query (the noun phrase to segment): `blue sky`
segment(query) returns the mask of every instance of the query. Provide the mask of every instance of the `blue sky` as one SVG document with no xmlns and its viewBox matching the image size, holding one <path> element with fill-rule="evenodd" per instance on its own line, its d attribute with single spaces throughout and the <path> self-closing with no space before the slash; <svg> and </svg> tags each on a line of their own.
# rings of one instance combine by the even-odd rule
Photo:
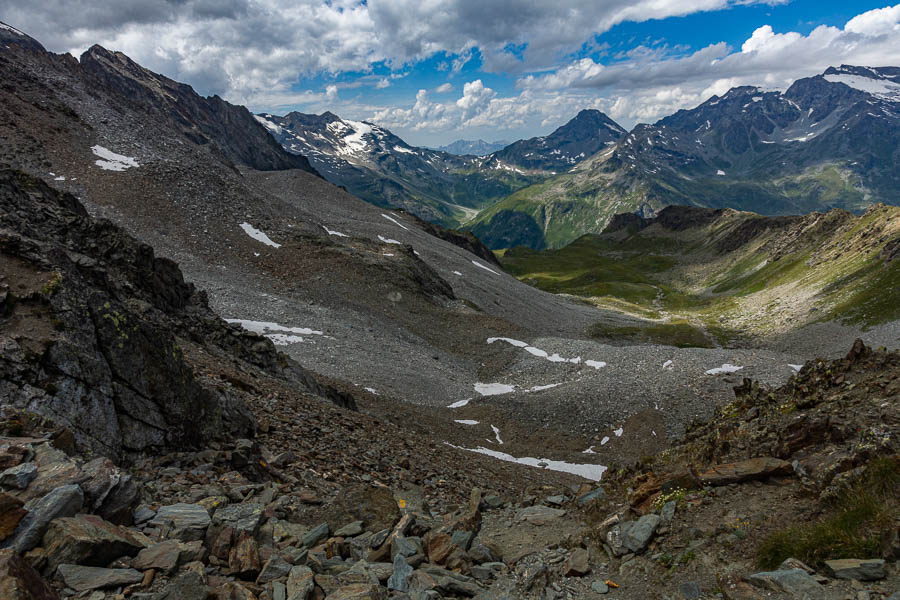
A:
<svg viewBox="0 0 900 600">
<path fill-rule="evenodd" d="M 835 64 L 900 65 L 900 6 L 879 2 L 712 0 L 475 0 L 329 0 L 121 0 L 114 5 L 98 0 L 49 0 L 40 8 L 13 0 L 0 0 L 0 19 L 35 36 L 51 50 L 77 53 L 94 43 L 122 51 L 149 68 L 194 86 L 200 93 L 217 94 L 255 110 L 282 114 L 291 110 L 320 113 L 328 109 L 342 117 L 372 121 L 389 128 L 412 144 L 436 146 L 459 138 L 514 139 L 549 133 L 583 108 L 600 108 L 628 129 L 638 122 L 651 122 L 680 108 L 688 108 L 737 84 L 784 89 L 796 78 L 813 75 Z"/>
</svg>

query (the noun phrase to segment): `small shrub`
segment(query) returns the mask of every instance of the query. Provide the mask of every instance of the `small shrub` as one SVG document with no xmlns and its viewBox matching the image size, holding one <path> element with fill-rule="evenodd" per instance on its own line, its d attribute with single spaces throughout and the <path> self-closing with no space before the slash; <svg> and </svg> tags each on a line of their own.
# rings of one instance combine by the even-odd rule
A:
<svg viewBox="0 0 900 600">
<path fill-rule="evenodd" d="M 817 521 L 783 529 L 770 534 L 759 547 L 756 557 L 760 566 L 767 569 L 777 568 L 786 558 L 793 557 L 811 564 L 819 564 L 828 559 L 876 557 L 880 554 L 882 534 L 892 525 L 898 510 L 898 497 L 900 493 L 900 456 L 874 459 L 868 466 L 864 474 L 856 483 L 838 497 L 830 508 L 829 514 Z"/>
</svg>

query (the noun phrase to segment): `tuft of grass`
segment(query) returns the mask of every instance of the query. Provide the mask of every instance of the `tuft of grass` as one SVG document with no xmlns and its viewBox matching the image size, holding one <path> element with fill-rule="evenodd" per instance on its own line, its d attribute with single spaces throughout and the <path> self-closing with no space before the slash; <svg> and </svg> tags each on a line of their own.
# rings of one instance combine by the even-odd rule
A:
<svg viewBox="0 0 900 600">
<path fill-rule="evenodd" d="M 900 508 L 900 455 L 872 460 L 862 477 L 839 496 L 824 517 L 816 521 L 791 527 L 774 532 L 765 539 L 758 549 L 757 558 L 760 568 L 773 569 L 791 556 L 807 563 L 819 565 L 825 560 L 845 558 L 868 558 L 880 556 L 882 535 L 893 525 L 894 518 Z"/>
</svg>

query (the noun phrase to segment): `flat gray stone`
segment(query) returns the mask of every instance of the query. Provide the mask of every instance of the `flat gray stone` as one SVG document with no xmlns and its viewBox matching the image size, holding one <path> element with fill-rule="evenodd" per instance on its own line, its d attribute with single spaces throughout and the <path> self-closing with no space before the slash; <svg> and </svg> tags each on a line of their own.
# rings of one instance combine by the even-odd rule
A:
<svg viewBox="0 0 900 600">
<path fill-rule="evenodd" d="M 609 586 L 603 581 L 596 580 L 591 585 L 591 590 L 598 594 L 605 594 L 609 592 Z"/>
<path fill-rule="evenodd" d="M 83 490 L 77 485 L 72 484 L 58 487 L 30 505 L 29 511 L 21 520 L 12 536 L 1 544 L 1 548 L 12 548 L 20 555 L 34 548 L 39 544 L 51 521 L 57 518 L 74 516 L 82 509 L 84 498 Z"/>
<path fill-rule="evenodd" d="M 261 585 L 288 575 L 292 569 L 292 565 L 276 554 L 266 562 L 257 578 L 256 583 Z"/>
<path fill-rule="evenodd" d="M 401 592 L 407 592 L 409 589 L 409 579 L 413 572 L 413 567 L 409 565 L 405 557 L 398 553 L 395 557 L 393 563 L 393 572 L 387 583 L 388 590 L 395 590 Z"/>
<path fill-rule="evenodd" d="M 0 473 L 0 486 L 7 488 L 14 488 L 22 490 L 26 489 L 31 482 L 38 477 L 38 468 L 36 464 L 31 462 L 27 462 L 9 468 Z"/>
<path fill-rule="evenodd" d="M 778 592 L 782 592 L 801 597 L 808 595 L 813 598 L 820 598 L 825 589 L 803 569 L 789 569 L 767 572 L 762 572 L 750 575 L 746 580 L 751 584 L 762 589 Z"/>
<path fill-rule="evenodd" d="M 539 524 L 562 517 L 566 514 L 565 510 L 540 505 L 525 508 L 518 511 L 516 515 L 516 521 Z"/>
<path fill-rule="evenodd" d="M 661 516 L 654 514 L 648 514 L 635 521 L 628 521 L 616 525 L 607 533 L 607 540 L 615 556 L 620 556 L 630 553 L 638 554 L 646 549 L 656 530 L 661 520 Z"/>
<path fill-rule="evenodd" d="M 161 507 L 157 512 L 154 518 L 150 521 L 150 525 L 157 527 L 162 527 L 170 524 L 176 530 L 188 529 L 205 530 L 210 524 L 211 520 L 208 512 L 203 506 L 196 504 L 179 503 Z"/>
<path fill-rule="evenodd" d="M 57 573 L 67 586 L 79 592 L 105 588 L 123 586 L 141 582 L 144 574 L 134 569 L 109 569 L 97 567 L 89 567 L 76 565 L 64 564 L 57 567 Z"/>
<path fill-rule="evenodd" d="M 840 559 L 825 561 L 825 565 L 828 571 L 834 578 L 864 581 L 871 581 L 883 579 L 885 576 L 885 561 L 881 559 Z"/>
<path fill-rule="evenodd" d="M 334 532 L 334 537 L 342 537 L 346 538 L 358 536 L 364 532 L 363 521 L 355 521 L 344 526 Z"/>
<path fill-rule="evenodd" d="M 257 503 L 242 503 L 238 504 L 231 504 L 218 508 L 214 513 L 212 517 L 212 526 L 230 526 L 237 534 L 245 532 L 254 537 L 259 530 L 264 509 L 264 505 Z"/>
<path fill-rule="evenodd" d="M 304 547 L 310 548 L 315 546 L 320 542 L 328 538 L 330 530 L 327 521 L 326 523 L 322 523 L 309 531 L 303 536 L 301 542 Z"/>
</svg>

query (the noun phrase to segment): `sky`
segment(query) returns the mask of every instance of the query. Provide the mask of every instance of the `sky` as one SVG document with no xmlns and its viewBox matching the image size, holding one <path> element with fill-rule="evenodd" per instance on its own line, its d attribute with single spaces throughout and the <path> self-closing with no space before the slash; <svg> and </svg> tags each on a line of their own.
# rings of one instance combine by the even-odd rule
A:
<svg viewBox="0 0 900 600">
<path fill-rule="evenodd" d="M 363 120 L 387 127 L 413 145 L 437 146 L 459 139 L 512 140 L 547 134 L 586 107 L 602 110 L 628 130 L 639 122 L 653 122 L 677 110 L 692 107 L 739 84 L 785 90 L 795 79 L 820 73 L 831 65 L 900 66 L 900 6 L 862 0 L 419 0 L 41 0 L 0 0 L 0 20 L 31 35 L 52 51 L 79 54 L 95 43 L 124 53 L 147 68 L 193 86 L 201 95 L 215 94 L 257 112 L 331 112 L 348 119 Z"/>
</svg>

